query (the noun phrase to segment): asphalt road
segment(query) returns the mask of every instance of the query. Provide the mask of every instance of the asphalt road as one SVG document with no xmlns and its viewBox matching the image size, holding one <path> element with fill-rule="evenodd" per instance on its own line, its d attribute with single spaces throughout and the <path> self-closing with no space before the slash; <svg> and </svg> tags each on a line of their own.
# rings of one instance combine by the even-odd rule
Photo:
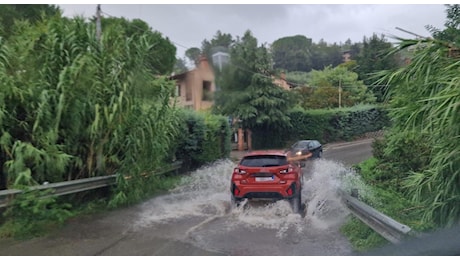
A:
<svg viewBox="0 0 460 260">
<path fill-rule="evenodd" d="M 230 207 L 228 185 L 229 177 L 234 164 L 228 160 L 194 173 L 192 178 L 184 182 L 183 186 L 165 195 L 157 197 L 135 206 L 69 220 L 64 227 L 47 236 L 24 241 L 0 240 L 0 255 L 18 256 L 43 255 L 81 256 L 100 255 L 110 256 L 119 255 L 193 256 L 204 255 L 353 255 L 352 249 L 347 239 L 340 234 L 339 228 L 348 215 L 332 195 L 329 188 L 334 186 L 339 172 L 345 171 L 343 165 L 350 166 L 371 156 L 371 139 L 353 142 L 327 145 L 324 154 L 324 159 L 312 166 L 304 197 L 306 213 L 303 218 L 297 214 L 292 214 L 288 205 L 282 202 L 271 205 L 248 205 L 243 209 L 234 210 Z"/>
</svg>

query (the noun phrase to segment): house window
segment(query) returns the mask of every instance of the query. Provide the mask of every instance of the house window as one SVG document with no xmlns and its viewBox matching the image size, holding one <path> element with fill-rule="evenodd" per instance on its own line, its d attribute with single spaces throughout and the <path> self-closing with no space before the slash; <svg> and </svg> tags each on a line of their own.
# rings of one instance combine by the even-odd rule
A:
<svg viewBox="0 0 460 260">
<path fill-rule="evenodd" d="M 175 94 L 176 97 L 180 97 L 181 95 L 181 86 L 180 85 L 176 85 Z"/>
<path fill-rule="evenodd" d="M 203 85 L 202 98 L 203 101 L 212 101 L 211 83 L 210 81 L 203 81 Z"/>
<path fill-rule="evenodd" d="M 186 101 L 191 101 L 192 99 L 192 92 L 191 87 L 190 85 L 186 85 Z"/>
</svg>

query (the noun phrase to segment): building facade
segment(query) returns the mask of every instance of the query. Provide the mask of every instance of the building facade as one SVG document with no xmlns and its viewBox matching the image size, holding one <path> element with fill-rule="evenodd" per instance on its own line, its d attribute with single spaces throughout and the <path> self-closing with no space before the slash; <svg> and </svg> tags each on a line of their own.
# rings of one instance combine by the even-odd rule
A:
<svg viewBox="0 0 460 260">
<path fill-rule="evenodd" d="M 195 69 L 179 74 L 171 76 L 170 79 L 176 80 L 176 98 L 179 106 L 197 111 L 206 110 L 212 107 L 213 103 L 213 95 L 216 89 L 215 82 L 214 73 L 206 58 L 201 57 Z"/>
</svg>

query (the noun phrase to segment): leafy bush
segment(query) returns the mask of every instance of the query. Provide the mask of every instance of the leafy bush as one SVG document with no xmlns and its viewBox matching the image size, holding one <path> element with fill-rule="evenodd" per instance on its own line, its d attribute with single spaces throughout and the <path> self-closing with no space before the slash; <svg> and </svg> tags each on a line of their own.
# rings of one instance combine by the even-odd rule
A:
<svg viewBox="0 0 460 260">
<path fill-rule="evenodd" d="M 289 133 L 284 135 L 286 138 L 286 143 L 291 143 L 296 140 L 303 139 L 316 139 L 323 143 L 332 142 L 342 140 L 350 140 L 359 137 L 368 132 L 372 132 L 380 130 L 389 125 L 388 117 L 385 109 L 381 107 L 371 106 L 358 106 L 350 108 L 327 110 L 303 110 L 301 107 L 291 111 L 289 115 L 293 126 Z"/>
<path fill-rule="evenodd" d="M 74 214 L 70 211 L 71 205 L 67 203 L 58 203 L 56 197 L 51 195 L 51 190 L 38 191 L 26 190 L 25 192 L 17 196 L 10 207 L 3 214 L 7 221 L 0 227 L 0 237 L 28 238 L 45 234 L 51 227 L 56 227 L 62 225 L 66 219 L 72 216 Z"/>
<path fill-rule="evenodd" d="M 179 130 L 181 135 L 176 141 L 176 152 L 175 152 L 177 159 L 183 161 L 183 167 L 187 169 L 193 169 L 221 158 L 224 158 L 229 156 L 231 149 L 231 142 L 230 144 L 231 132 L 227 117 L 205 113 L 199 113 L 188 110 L 183 110 L 180 114 L 181 122 Z"/>
<path fill-rule="evenodd" d="M 253 149 L 283 148 L 300 139 L 316 139 L 323 143 L 345 140 L 351 140 L 363 136 L 365 133 L 379 131 L 390 124 L 386 110 L 382 107 L 360 105 L 354 107 L 339 109 L 304 110 L 303 108 L 298 107 L 290 111 L 288 115 L 290 119 L 290 125 L 283 126 L 285 128 L 261 127 L 252 129 L 253 145 Z"/>
<path fill-rule="evenodd" d="M 359 197 L 362 201 L 379 211 L 417 231 L 425 231 L 433 228 L 433 225 L 423 219 L 423 215 L 426 208 L 421 204 L 408 199 L 404 193 L 390 181 L 386 180 L 382 180 L 382 173 L 379 169 L 379 160 L 373 157 L 356 165 L 357 171 L 371 190 L 374 196 Z M 341 227 L 341 231 L 348 237 L 356 251 L 365 251 L 382 245 L 388 243 L 385 239 L 355 217 L 352 217 L 346 224 Z M 378 141 L 377 147 L 380 147 L 380 141 Z"/>
<path fill-rule="evenodd" d="M 427 168 L 430 162 L 431 148 L 427 142 L 425 142 L 426 138 L 423 134 L 419 133 L 389 131 L 384 138 L 376 141 L 372 144 L 374 156 L 377 160 L 376 166 L 368 173 L 372 175 L 372 181 L 377 182 L 381 185 L 386 185 L 391 188 L 396 190 L 401 191 L 404 184 L 404 180 L 413 172 L 418 172 Z"/>
</svg>

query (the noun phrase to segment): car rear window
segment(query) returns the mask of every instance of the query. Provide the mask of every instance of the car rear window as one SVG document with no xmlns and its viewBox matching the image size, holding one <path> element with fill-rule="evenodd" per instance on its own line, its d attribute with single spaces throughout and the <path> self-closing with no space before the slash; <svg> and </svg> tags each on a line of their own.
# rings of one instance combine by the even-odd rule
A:
<svg viewBox="0 0 460 260">
<path fill-rule="evenodd" d="M 286 156 L 274 155 L 258 155 L 256 156 L 248 156 L 244 157 L 240 163 L 240 165 L 250 167 L 270 167 L 287 165 L 288 163 Z"/>
</svg>

